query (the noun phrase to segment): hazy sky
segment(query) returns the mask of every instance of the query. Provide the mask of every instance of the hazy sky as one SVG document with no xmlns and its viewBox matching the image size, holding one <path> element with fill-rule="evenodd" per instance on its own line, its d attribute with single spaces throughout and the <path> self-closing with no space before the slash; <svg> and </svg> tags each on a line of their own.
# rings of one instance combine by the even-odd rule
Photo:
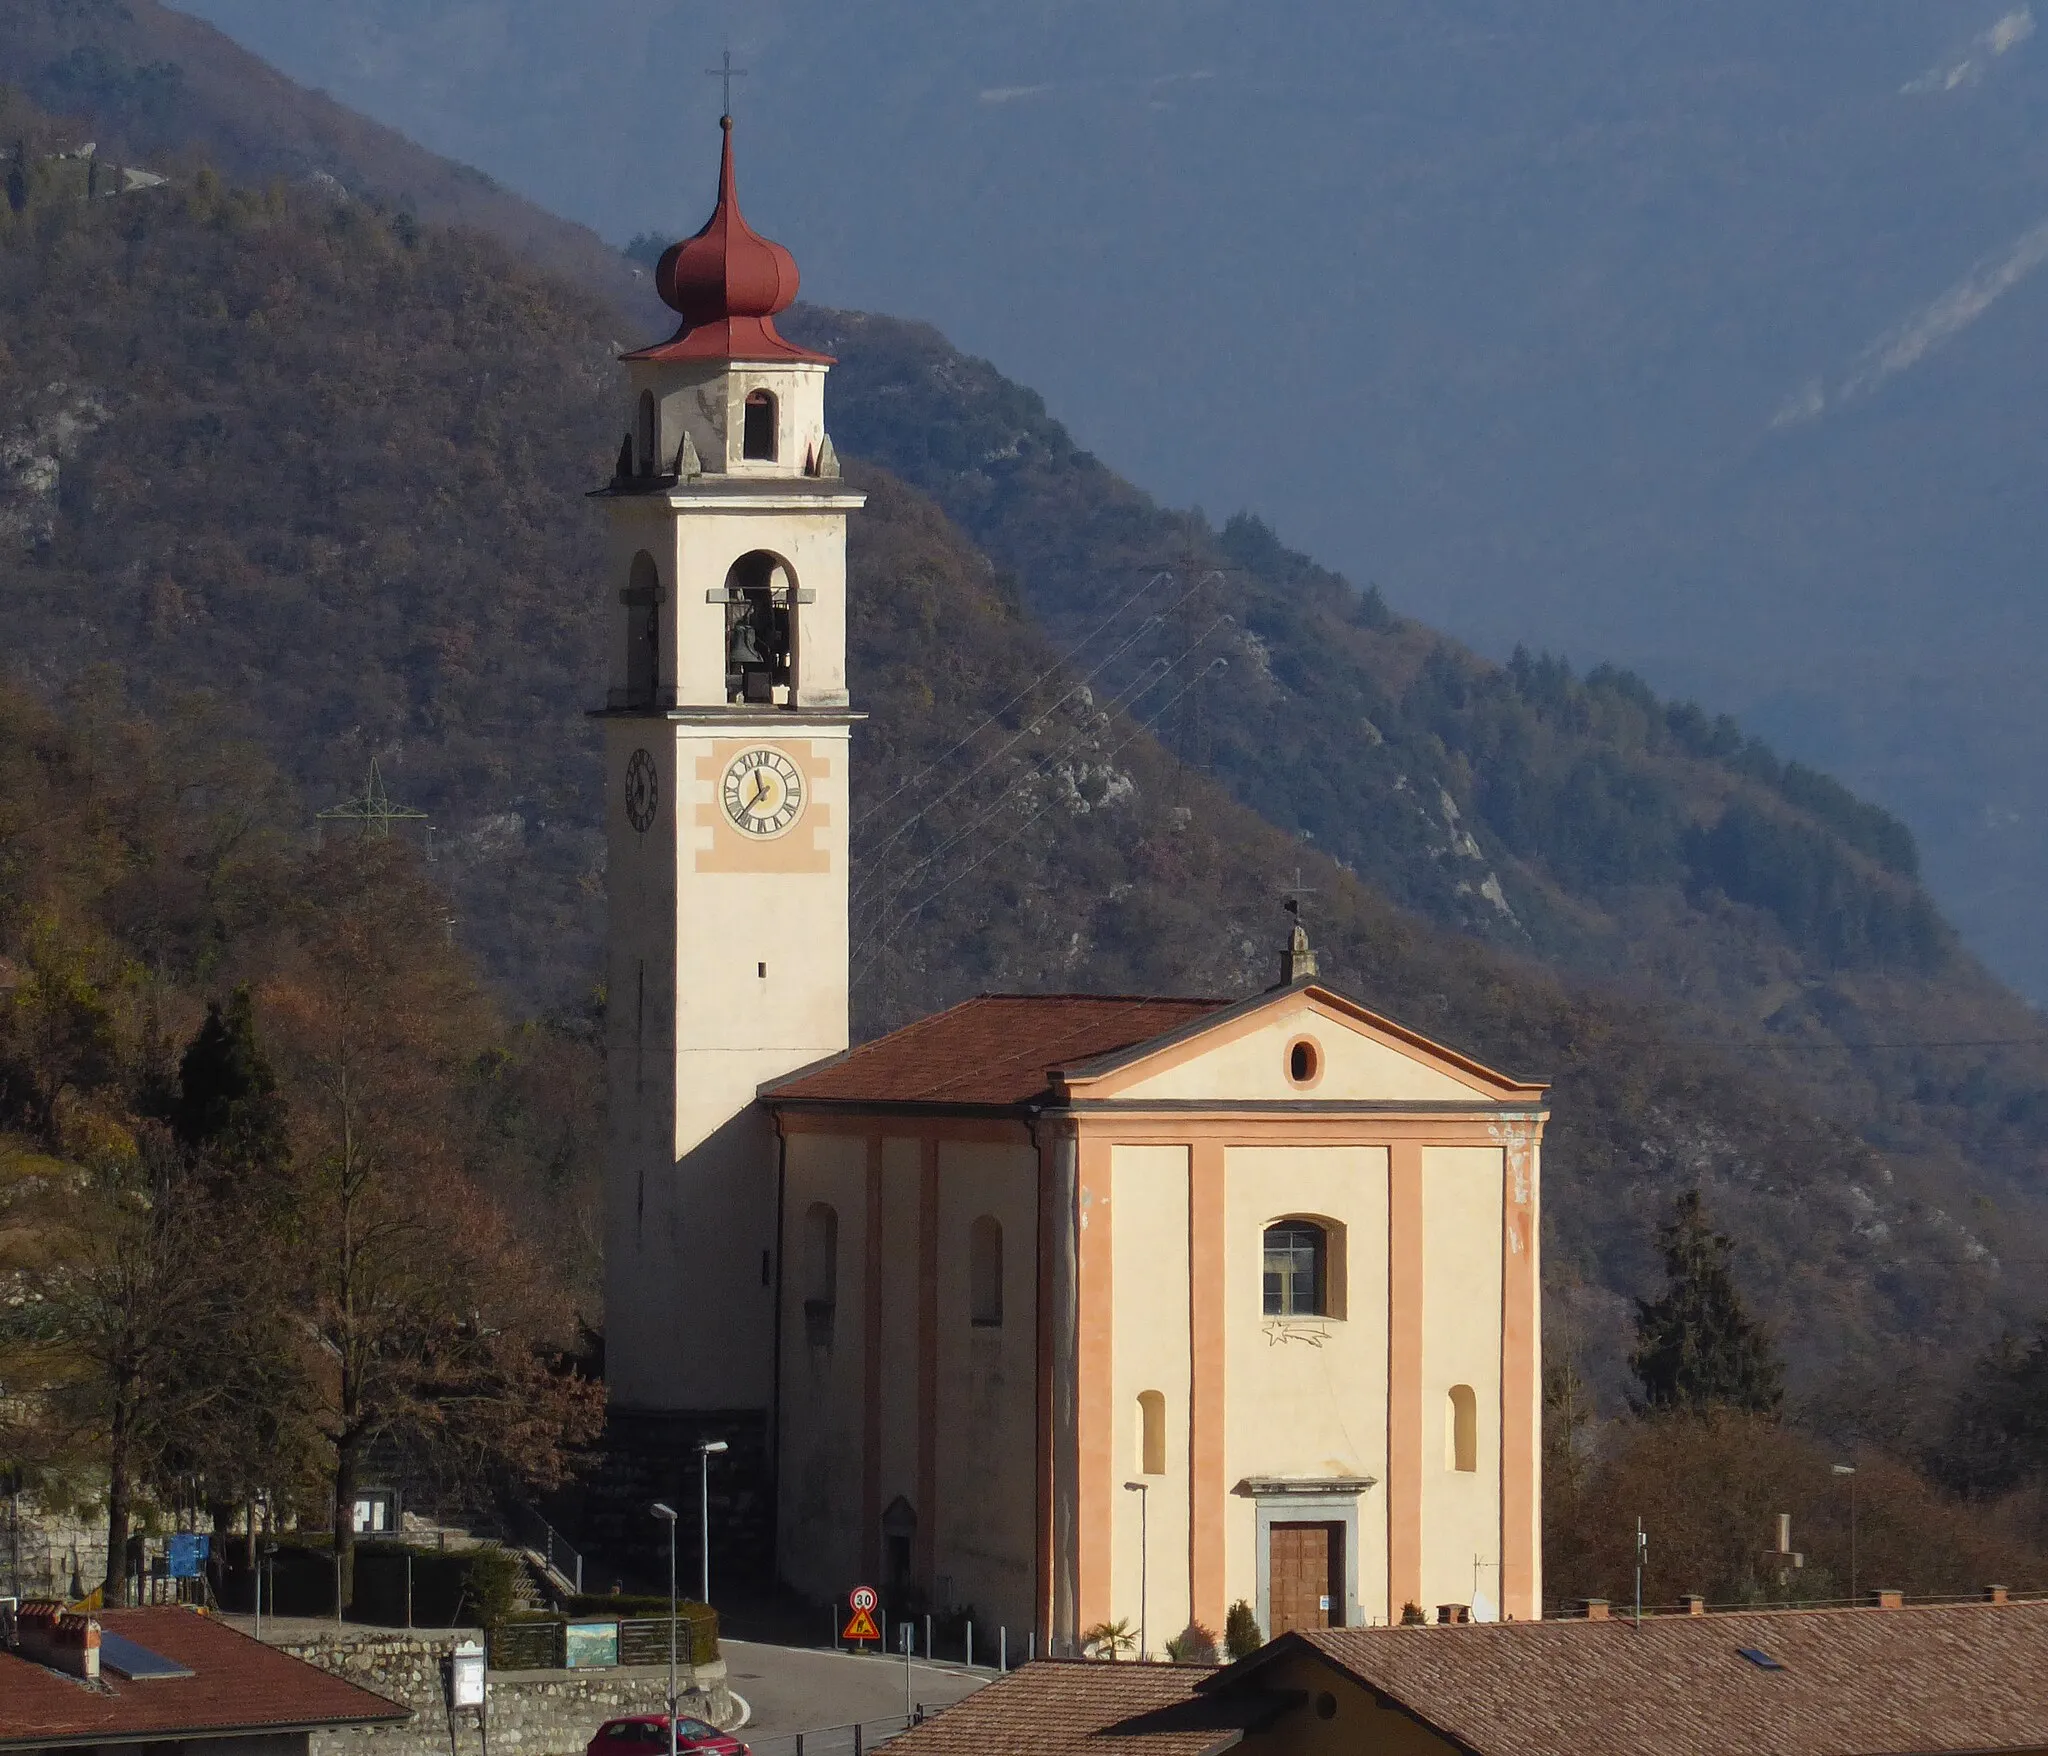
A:
<svg viewBox="0 0 2048 1756">
<path fill-rule="evenodd" d="M 2048 943 L 2031 900 L 2048 878 L 2048 741 L 2032 679 L 2048 655 L 2041 325 L 2048 316 L 2048 34 L 2009 0 L 1722 0 L 1710 7 L 1629 0 L 1240 6 L 1209 0 L 680 4 L 635 0 L 186 0 L 283 68 L 620 240 L 641 229 L 694 230 L 712 195 L 720 48 L 735 51 L 742 189 L 749 217 L 795 250 L 812 298 L 927 318 L 1035 389 L 1109 463 L 1174 503 L 1264 513 L 1287 539 L 1497 654 L 1519 642 L 1638 665 L 1656 682 L 1738 710 L 1909 815 L 1949 908 L 2029 991 L 2048 995 Z"/>
</svg>

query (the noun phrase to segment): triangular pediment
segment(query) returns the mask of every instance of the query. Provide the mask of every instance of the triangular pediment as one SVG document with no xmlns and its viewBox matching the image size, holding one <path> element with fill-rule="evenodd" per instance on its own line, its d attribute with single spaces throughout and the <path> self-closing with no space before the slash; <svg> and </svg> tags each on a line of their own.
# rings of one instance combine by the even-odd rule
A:
<svg viewBox="0 0 2048 1756">
<path fill-rule="evenodd" d="M 1261 996 L 1162 1037 L 1061 1071 L 1060 1085 L 1070 1099 L 1181 1104 L 1311 1102 L 1434 1106 L 1540 1102 L 1544 1086 L 1503 1075 L 1310 981 Z"/>
</svg>

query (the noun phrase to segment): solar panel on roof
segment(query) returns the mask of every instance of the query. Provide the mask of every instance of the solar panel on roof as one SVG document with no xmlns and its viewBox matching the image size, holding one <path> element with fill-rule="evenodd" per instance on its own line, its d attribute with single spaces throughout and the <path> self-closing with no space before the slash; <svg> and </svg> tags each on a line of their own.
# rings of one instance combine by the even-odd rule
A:
<svg viewBox="0 0 2048 1756">
<path fill-rule="evenodd" d="M 101 1668 L 131 1681 L 191 1676 L 195 1674 L 190 1667 L 180 1664 L 111 1631 L 103 1631 L 101 1637 Z"/>
<path fill-rule="evenodd" d="M 1738 1655 L 1762 1670 L 1779 1671 L 1785 1669 L 1784 1665 L 1761 1649 L 1752 1647 L 1737 1648 Z"/>
</svg>

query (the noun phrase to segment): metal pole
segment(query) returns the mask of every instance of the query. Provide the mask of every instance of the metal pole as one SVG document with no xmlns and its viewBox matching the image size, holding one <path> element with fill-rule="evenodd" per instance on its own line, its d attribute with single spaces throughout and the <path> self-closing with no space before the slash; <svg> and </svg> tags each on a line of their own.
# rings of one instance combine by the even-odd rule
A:
<svg viewBox="0 0 2048 1756">
<path fill-rule="evenodd" d="M 933 1618 L 928 1612 L 924 1617 L 925 1651 L 929 1657 L 934 1651 L 933 1636 Z"/>
<path fill-rule="evenodd" d="M 677 1666 L 676 1643 L 677 1600 L 677 1514 L 673 1508 L 657 1501 L 650 1509 L 652 1514 L 667 1523 L 669 1540 L 669 1641 L 667 1709 L 668 1731 L 668 1756 L 677 1756 Z"/>
<path fill-rule="evenodd" d="M 405 1624 L 408 1630 L 412 1629 L 414 1624 L 413 1613 L 414 1592 L 413 1555 L 408 1548 L 405 1561 L 406 1573 L 406 1620 Z"/>
<path fill-rule="evenodd" d="M 906 1622 L 903 1626 L 905 1709 L 906 1717 L 910 1713 L 912 1702 L 912 1684 L 911 1657 L 915 1641 L 915 1622 Z"/>
<path fill-rule="evenodd" d="M 699 1441 L 698 1448 L 700 1456 L 700 1508 L 701 1580 L 702 1601 L 708 1605 L 710 1601 L 709 1566 L 708 1460 L 711 1454 L 726 1452 L 729 1443 L 723 1440 Z"/>
<path fill-rule="evenodd" d="M 1140 1628 L 1137 1658 L 1142 1663 L 1147 1656 L 1148 1642 L 1147 1613 L 1148 1605 L 1149 1531 L 1149 1484 L 1139 1481 L 1124 1483 L 1125 1490 L 1139 1493 L 1141 1510 Z"/>
<path fill-rule="evenodd" d="M 1646 1554 L 1646 1538 L 1640 1517 L 1636 1521 L 1634 1578 L 1635 1582 L 1635 1626 L 1640 1627 L 1642 1612 L 1642 1577 Z"/>
<path fill-rule="evenodd" d="M 999 1674 L 1007 1674 L 1007 1629 L 1005 1625 L 999 1628 Z"/>
<path fill-rule="evenodd" d="M 1148 1581 L 1149 1559 L 1149 1490 L 1141 1492 L 1141 1587 L 1139 1658 L 1142 1662 L 1149 1653 L 1148 1630 L 1149 1585 Z"/>
<path fill-rule="evenodd" d="M 973 1625 L 971 1620 L 966 1622 L 965 1629 L 965 1660 L 967 1668 L 972 1669 L 974 1661 L 973 1656 Z"/>
</svg>

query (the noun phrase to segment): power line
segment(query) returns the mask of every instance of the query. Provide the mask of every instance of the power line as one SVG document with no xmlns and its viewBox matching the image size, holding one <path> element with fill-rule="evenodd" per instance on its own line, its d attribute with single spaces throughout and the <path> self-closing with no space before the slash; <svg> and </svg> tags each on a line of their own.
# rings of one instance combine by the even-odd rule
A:
<svg viewBox="0 0 2048 1756">
<path fill-rule="evenodd" d="M 894 878 L 879 900 L 870 905 L 876 912 L 871 924 L 857 946 L 855 956 L 871 940 L 893 903 L 951 849 L 1005 808 L 1011 794 L 1029 779 L 1043 776 L 1053 766 L 1084 744 L 1089 734 L 1085 728 L 1072 734 L 1064 744 L 1039 759 L 1035 764 L 1004 787 L 989 806 L 922 859 Z M 1170 662 L 1157 660 L 1114 697 L 1102 711 L 1105 715 L 1123 706 L 1140 700 L 1161 682 L 1205 642 L 1218 626 L 1231 618 L 1219 614 L 1193 642 Z M 1107 762 L 1131 741 L 1127 737 L 1102 758 Z M 1160 712 L 1165 712 L 1188 692 L 1184 687 Z M 870 879 L 855 892 L 855 899 L 875 881 Z M 881 845 L 885 848 L 895 839 L 894 835 Z M 1157 721 L 1153 721 L 1140 726 L 1141 731 Z M 1203 675 L 1215 670 L 1213 664 Z"/>
<path fill-rule="evenodd" d="M 1019 837 L 1060 802 L 1055 798 L 1049 799 L 1016 829 L 993 843 L 972 862 L 910 906 L 882 933 L 879 921 L 867 933 L 851 955 L 856 959 L 865 955 L 867 960 L 855 969 L 852 979 L 857 982 L 892 940 L 896 931 L 936 901 L 941 895 Z M 1190 691 L 1228 664 L 1220 655 L 1104 756 L 1106 762 L 1157 723 Z"/>
<path fill-rule="evenodd" d="M 953 758 L 987 728 L 1028 697 L 1050 677 L 1070 663 L 1141 597 L 1162 581 L 1174 577 L 1169 569 L 1155 573 L 1064 655 L 1056 659 L 1007 701 L 983 719 L 948 750 L 861 813 L 853 827 L 871 817 L 905 791 L 922 781 Z"/>
<path fill-rule="evenodd" d="M 1022 727 L 966 775 L 953 782 L 895 828 L 884 840 L 864 852 L 865 859 L 875 860 L 947 798 L 983 772 L 1018 742 L 1039 728 L 1069 700 L 1152 629 L 1163 624 L 1163 614 L 1151 616 L 1027 724 Z M 876 881 L 870 877 L 855 887 L 850 902 L 857 904 L 862 894 Z M 923 772 L 931 773 L 937 762 Z M 963 746 L 956 744 L 954 754 Z"/>
</svg>

